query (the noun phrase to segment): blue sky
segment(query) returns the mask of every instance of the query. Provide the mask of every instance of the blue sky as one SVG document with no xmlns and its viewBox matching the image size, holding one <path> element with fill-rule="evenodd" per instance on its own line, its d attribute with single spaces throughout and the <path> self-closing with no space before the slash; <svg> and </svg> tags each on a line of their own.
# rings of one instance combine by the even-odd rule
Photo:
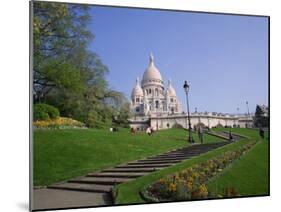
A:
<svg viewBox="0 0 281 212">
<path fill-rule="evenodd" d="M 268 58 L 267 54 L 268 42 L 268 25 L 267 18 L 261 17 L 240 16 L 168 11 L 100 7 L 92 6 L 91 13 L 93 20 L 90 27 L 95 37 L 89 48 L 99 55 L 104 63 L 108 66 L 110 73 L 106 76 L 111 88 L 122 92 L 129 98 L 137 76 L 141 78 L 143 73 L 148 65 L 150 52 L 153 52 L 156 65 L 160 71 L 166 87 L 170 77 L 178 97 L 182 102 L 185 111 L 185 95 L 182 87 L 185 79 L 190 85 L 190 110 L 194 111 L 196 106 L 199 111 L 212 111 L 228 113 L 236 113 L 238 107 L 241 114 L 247 112 L 246 101 L 249 101 L 250 112 L 254 112 L 257 104 L 268 104 Z"/>
</svg>

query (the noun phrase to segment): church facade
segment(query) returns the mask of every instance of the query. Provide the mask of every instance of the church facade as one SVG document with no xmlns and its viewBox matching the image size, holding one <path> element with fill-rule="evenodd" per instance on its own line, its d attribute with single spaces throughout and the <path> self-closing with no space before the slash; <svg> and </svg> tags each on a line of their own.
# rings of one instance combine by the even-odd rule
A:
<svg viewBox="0 0 281 212">
<path fill-rule="evenodd" d="M 176 93 L 171 80 L 168 80 L 168 86 L 165 88 L 163 79 L 160 72 L 156 66 L 153 55 L 151 53 L 149 60 L 149 64 L 147 68 L 144 72 L 141 81 L 137 77 L 135 86 L 132 91 L 131 96 L 130 109 L 133 116 L 129 121 L 130 123 L 130 127 L 140 131 L 146 130 L 149 126 L 156 130 L 167 129 L 179 124 L 186 129 L 188 126 L 188 114 L 182 111 L 182 103 L 177 97 Z M 249 116 L 244 117 L 218 113 L 200 113 L 196 112 L 190 114 L 191 123 L 192 127 L 196 127 L 198 125 L 202 125 L 210 128 L 218 126 L 241 127 L 249 127 L 253 125 L 253 118 Z"/>
<path fill-rule="evenodd" d="M 170 114 L 170 113 L 174 114 L 182 112 L 182 106 L 181 102 L 177 99 L 175 89 L 173 88 L 171 80 L 168 81 L 168 85 L 167 89 L 165 89 L 163 80 L 161 75 L 154 62 L 154 58 L 152 54 L 151 54 L 148 68 L 144 72 L 141 83 L 137 77 L 135 88 L 134 86 L 131 96 L 131 109 L 130 107 L 132 113 L 138 116 L 149 116 L 159 114 Z"/>
</svg>

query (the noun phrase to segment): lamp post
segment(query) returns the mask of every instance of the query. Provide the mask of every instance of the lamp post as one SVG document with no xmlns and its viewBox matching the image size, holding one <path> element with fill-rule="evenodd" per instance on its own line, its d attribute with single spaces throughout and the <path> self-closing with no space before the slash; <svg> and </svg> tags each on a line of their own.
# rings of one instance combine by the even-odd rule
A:
<svg viewBox="0 0 281 212">
<path fill-rule="evenodd" d="M 250 117 L 249 109 L 248 102 L 247 100 L 246 103 L 247 107 L 248 117 Z"/>
<path fill-rule="evenodd" d="M 189 104 L 188 98 L 189 84 L 188 86 L 187 82 L 186 80 L 183 86 L 186 96 L 187 107 L 188 117 L 188 122 L 189 130 L 188 128 L 189 133 L 188 138 L 188 142 L 190 143 L 194 142 L 193 141 L 191 129 L 191 123 L 190 119 Z"/>
<path fill-rule="evenodd" d="M 249 110 L 248 101 L 246 101 L 247 109 L 248 115 L 247 113 L 248 117 L 248 121 L 250 117 Z M 249 127 L 248 124 L 247 122 L 247 127 Z"/>
<path fill-rule="evenodd" d="M 239 107 L 237 107 L 237 118 L 236 127 L 238 127 L 238 126 L 239 120 L 238 122 L 239 118 Z"/>
</svg>

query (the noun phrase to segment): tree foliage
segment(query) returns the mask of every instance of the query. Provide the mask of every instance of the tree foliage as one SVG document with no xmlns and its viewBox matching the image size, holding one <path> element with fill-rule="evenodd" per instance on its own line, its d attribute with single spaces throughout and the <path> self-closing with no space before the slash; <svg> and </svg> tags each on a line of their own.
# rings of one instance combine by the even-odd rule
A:
<svg viewBox="0 0 281 212">
<path fill-rule="evenodd" d="M 257 105 L 256 108 L 254 122 L 256 127 L 268 127 L 269 123 L 268 111 L 268 107 L 267 107 L 263 105 Z"/>
<path fill-rule="evenodd" d="M 91 18 L 88 7 L 83 5 L 43 2 L 34 2 L 33 41 L 34 45 L 33 82 L 33 98 L 35 103 L 43 102 L 53 105 L 58 108 L 63 116 L 74 118 L 85 123 L 91 127 L 104 127 L 112 124 L 112 121 L 122 120 L 130 115 L 125 115 L 127 101 L 122 93 L 109 89 L 105 76 L 109 71 L 107 67 L 102 62 L 98 55 L 90 51 L 88 47 L 94 36 L 88 28 Z"/>
</svg>

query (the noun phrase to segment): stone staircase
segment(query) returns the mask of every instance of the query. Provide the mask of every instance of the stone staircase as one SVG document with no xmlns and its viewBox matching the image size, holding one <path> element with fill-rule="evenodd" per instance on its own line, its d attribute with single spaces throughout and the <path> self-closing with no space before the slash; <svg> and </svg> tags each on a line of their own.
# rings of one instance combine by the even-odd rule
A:
<svg viewBox="0 0 281 212">
<path fill-rule="evenodd" d="M 111 168 L 105 169 L 98 172 L 90 173 L 82 177 L 77 178 L 69 180 L 63 183 L 55 184 L 47 187 L 50 189 L 58 189 L 78 191 L 87 192 L 94 192 L 110 194 L 115 185 L 133 180 L 139 177 L 147 175 L 155 171 L 157 171 L 176 164 L 191 158 L 207 152 L 231 143 L 232 142 L 226 141 L 221 142 L 204 144 L 196 144 L 191 146 L 185 147 L 175 150 L 153 156 L 147 158 L 134 161 Z M 113 205 L 113 199 L 112 202 Z"/>
</svg>

